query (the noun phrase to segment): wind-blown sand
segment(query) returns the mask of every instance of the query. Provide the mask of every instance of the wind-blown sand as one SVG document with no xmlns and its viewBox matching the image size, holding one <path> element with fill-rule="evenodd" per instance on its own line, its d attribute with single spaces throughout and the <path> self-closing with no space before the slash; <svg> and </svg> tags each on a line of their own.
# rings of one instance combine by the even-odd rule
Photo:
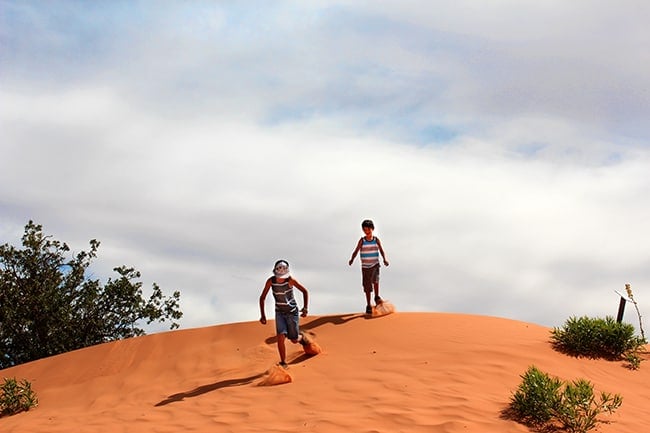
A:
<svg viewBox="0 0 650 433">
<path fill-rule="evenodd" d="M 612 415 L 602 417 L 612 422 L 599 425 L 597 432 L 641 433 L 650 431 L 650 365 L 646 357 L 639 371 L 628 370 L 621 362 L 572 358 L 554 351 L 549 343 L 550 328 L 501 318 L 456 314 L 426 313 L 399 313 L 371 319 L 359 314 L 311 317 L 302 320 L 303 326 L 323 348 L 323 353 L 310 358 L 303 355 L 299 345 L 287 344 L 292 383 L 268 387 L 258 386 L 267 370 L 278 361 L 272 320 L 265 327 L 255 321 L 156 334 L 100 345 L 0 371 L 0 376 L 29 379 L 40 400 L 39 408 L 0 420 L 0 432 L 56 433 L 89 432 L 359 432 L 529 432 L 528 428 L 501 416 L 513 392 L 521 382 L 521 376 L 531 364 L 550 374 L 566 380 L 585 378 L 593 382 L 595 390 L 621 393 L 624 405 Z"/>
</svg>

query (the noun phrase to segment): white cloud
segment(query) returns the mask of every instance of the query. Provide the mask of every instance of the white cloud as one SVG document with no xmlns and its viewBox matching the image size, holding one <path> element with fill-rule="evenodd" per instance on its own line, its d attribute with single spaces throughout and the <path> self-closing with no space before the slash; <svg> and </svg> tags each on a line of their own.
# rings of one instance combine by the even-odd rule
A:
<svg viewBox="0 0 650 433">
<path fill-rule="evenodd" d="M 346 265 L 365 218 L 374 218 L 392 264 L 381 272 L 384 295 L 404 310 L 465 311 L 557 325 L 572 314 L 614 314 L 618 300 L 613 291 L 629 282 L 640 289 L 650 281 L 647 263 L 650 248 L 643 243 L 650 207 L 645 199 L 650 191 L 647 116 L 647 78 L 629 65 L 647 62 L 647 55 L 631 47 L 616 50 L 627 39 L 643 37 L 646 24 L 632 16 L 628 25 L 615 25 L 622 16 L 603 5 L 584 16 L 584 7 L 547 2 L 543 5 L 512 3 L 442 5 L 435 14 L 418 2 L 385 3 L 381 9 L 340 2 L 328 9 L 287 3 L 262 15 L 230 5 L 197 9 L 172 2 L 161 12 L 128 9 L 94 11 L 124 32 L 84 27 L 81 12 L 71 8 L 62 15 L 74 20 L 68 29 L 46 11 L 32 9 L 45 33 L 17 42 L 30 21 L 18 19 L 5 32 L 11 52 L 0 61 L 4 71 L 0 93 L 0 201 L 2 242 L 18 243 L 22 225 L 32 218 L 50 233 L 81 250 L 94 237 L 102 242 L 94 273 L 106 279 L 112 267 L 125 264 L 141 269 L 146 288 L 155 280 L 165 290 L 181 289 L 186 326 L 256 319 L 258 294 L 274 260 L 288 258 L 297 277 L 313 292 L 312 314 L 363 311 L 359 269 Z M 87 31 L 102 48 L 97 54 L 80 42 Z M 43 45 L 59 47 L 53 56 L 34 56 Z M 80 49 L 70 66 L 55 56 Z M 306 13 L 304 21 L 295 15 L 295 7 Z M 616 51 L 616 63 L 602 54 Z M 544 24 L 559 18 L 559 28 Z"/>
</svg>

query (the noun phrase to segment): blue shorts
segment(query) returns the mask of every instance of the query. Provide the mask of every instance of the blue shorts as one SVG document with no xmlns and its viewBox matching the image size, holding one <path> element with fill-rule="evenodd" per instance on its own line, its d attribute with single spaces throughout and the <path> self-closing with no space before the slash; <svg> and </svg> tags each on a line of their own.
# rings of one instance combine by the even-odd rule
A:
<svg viewBox="0 0 650 433">
<path fill-rule="evenodd" d="M 299 335 L 299 315 L 297 310 L 294 312 L 285 313 L 276 311 L 275 317 L 276 325 L 276 331 L 277 335 L 283 334 L 291 340 L 297 340 Z"/>
</svg>

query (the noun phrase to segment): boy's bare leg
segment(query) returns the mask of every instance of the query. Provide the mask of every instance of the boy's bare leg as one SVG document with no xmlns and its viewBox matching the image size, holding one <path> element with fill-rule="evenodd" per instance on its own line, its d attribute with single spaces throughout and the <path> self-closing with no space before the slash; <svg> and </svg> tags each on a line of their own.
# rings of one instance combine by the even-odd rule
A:
<svg viewBox="0 0 650 433">
<path fill-rule="evenodd" d="M 278 334 L 277 337 L 278 338 L 277 343 L 278 350 L 281 362 L 284 363 L 286 362 L 286 354 L 285 339 L 285 335 L 283 334 Z"/>
<path fill-rule="evenodd" d="M 379 295 L 379 283 L 377 282 L 373 284 L 375 300 L 377 305 L 378 304 L 382 302 L 382 301 Z"/>
</svg>

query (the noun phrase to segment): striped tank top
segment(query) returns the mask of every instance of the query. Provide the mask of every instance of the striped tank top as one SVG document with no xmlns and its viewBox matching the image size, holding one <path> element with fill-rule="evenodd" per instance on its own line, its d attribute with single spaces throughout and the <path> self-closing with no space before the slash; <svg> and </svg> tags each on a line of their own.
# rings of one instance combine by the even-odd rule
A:
<svg viewBox="0 0 650 433">
<path fill-rule="evenodd" d="M 289 283 L 290 279 L 288 279 L 282 283 L 277 282 L 276 278 L 272 276 L 271 281 L 272 292 L 275 300 L 275 311 L 283 313 L 293 313 L 297 311 L 298 307 L 293 293 L 293 289 Z"/>
<path fill-rule="evenodd" d="M 362 239 L 362 244 L 360 252 L 361 264 L 363 268 L 370 268 L 378 264 L 379 264 L 379 248 L 377 242 L 377 238 L 373 236 L 372 240 L 368 241 L 364 236 Z"/>
</svg>

